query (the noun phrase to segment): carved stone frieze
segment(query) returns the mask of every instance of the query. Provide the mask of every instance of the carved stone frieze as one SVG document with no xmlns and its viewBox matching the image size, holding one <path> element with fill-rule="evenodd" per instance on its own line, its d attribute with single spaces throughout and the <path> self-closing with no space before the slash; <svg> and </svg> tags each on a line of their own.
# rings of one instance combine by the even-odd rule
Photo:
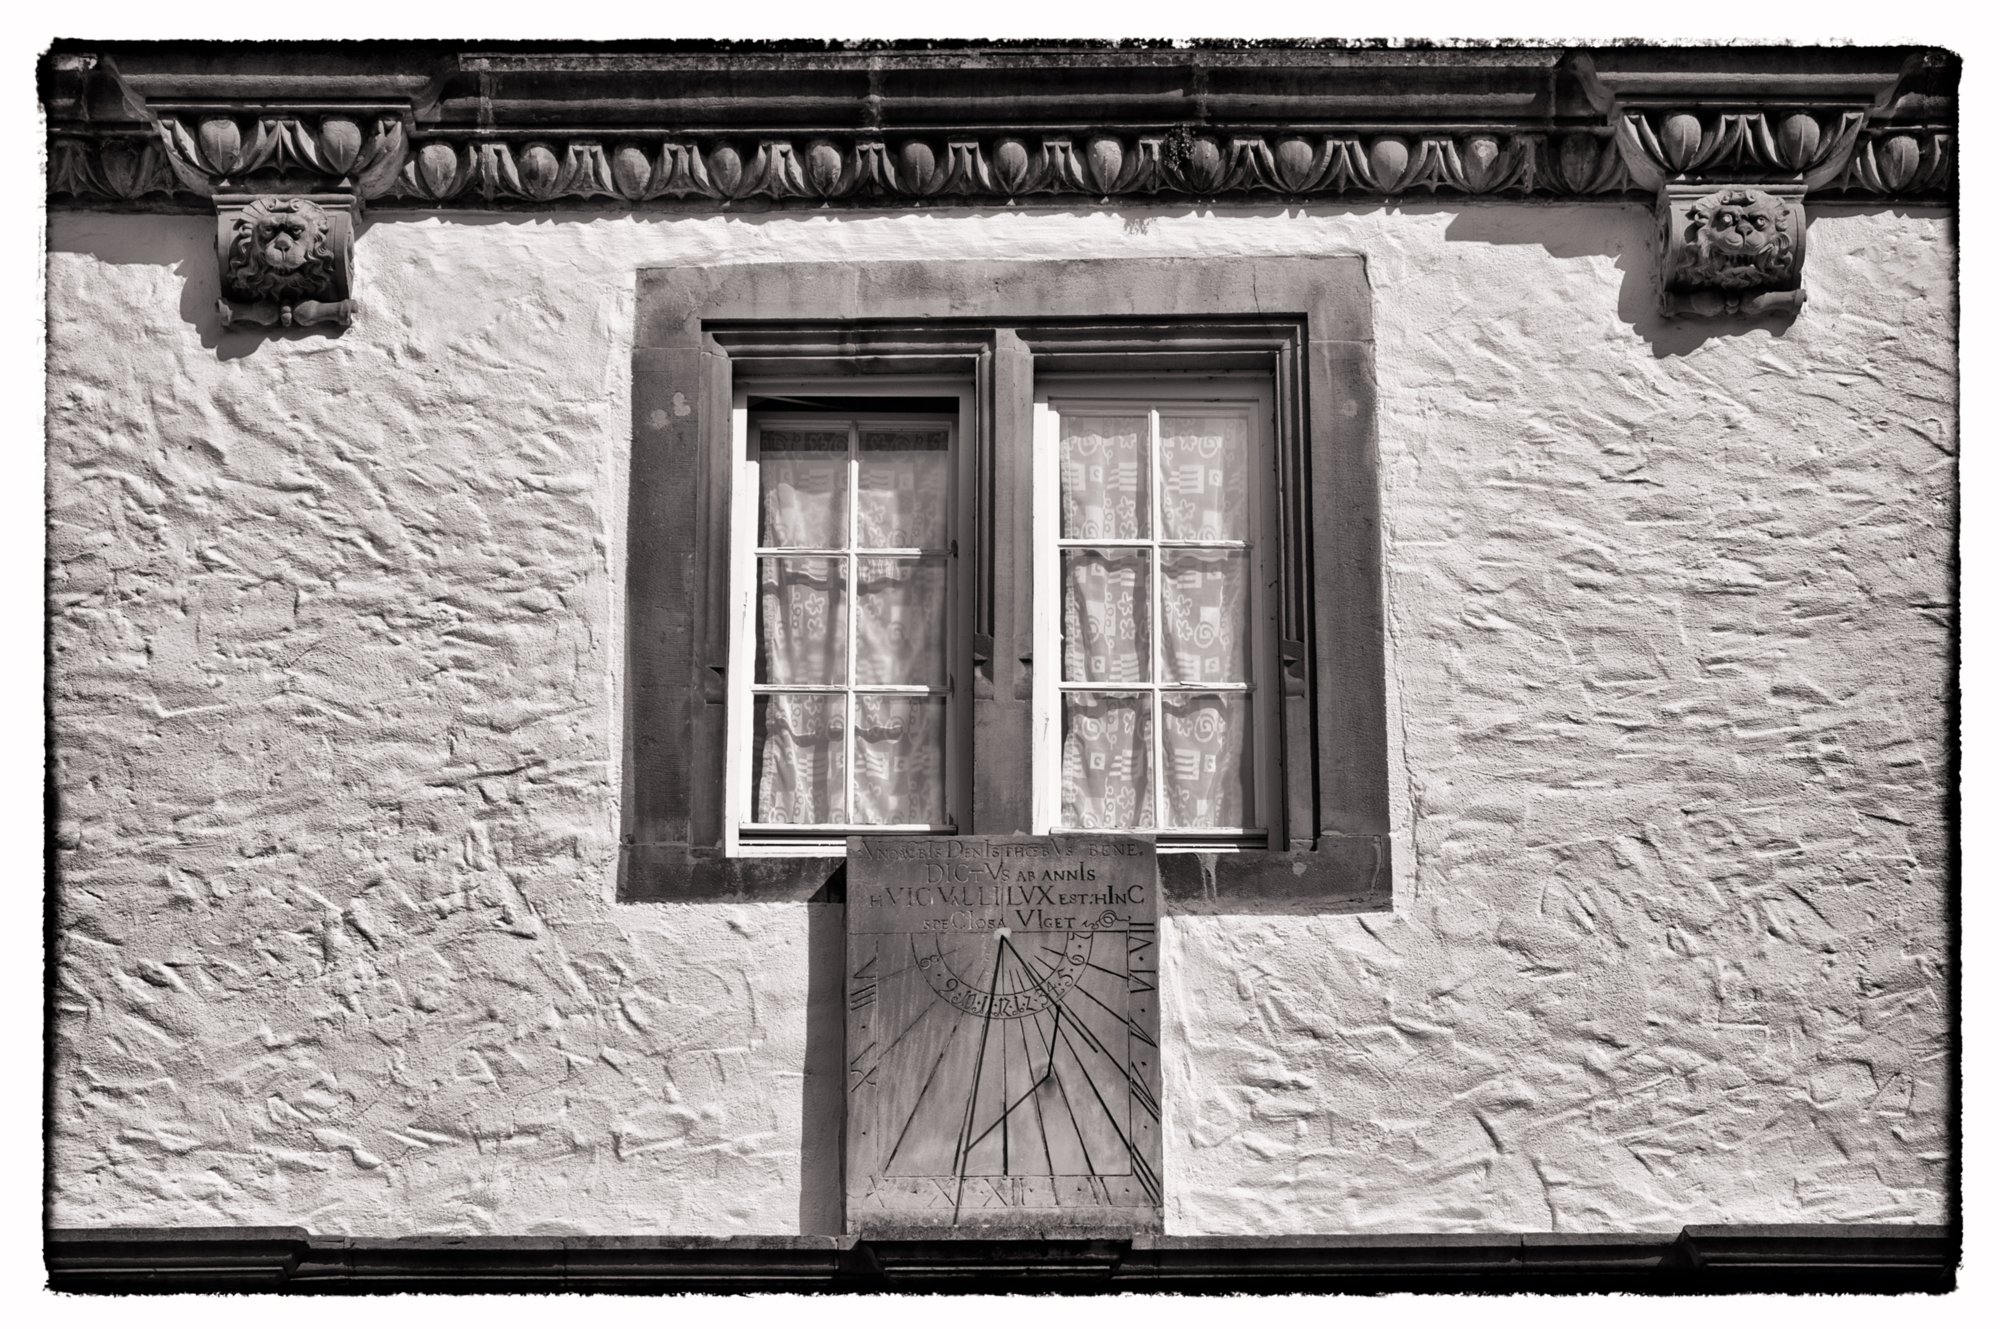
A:
<svg viewBox="0 0 2000 1329">
<path fill-rule="evenodd" d="M 1616 139 L 1634 180 L 1643 188 L 1657 189 L 1670 180 L 1705 179 L 1795 180 L 1813 189 L 1827 183 L 1844 168 L 1866 118 L 1854 110 L 1821 115 L 1802 110 L 1774 115 L 1762 112 L 1720 112 L 1705 117 L 1684 111 L 1666 114 L 1630 112 L 1617 116 Z"/>
<path fill-rule="evenodd" d="M 411 143 L 393 120 L 380 132 L 350 137 L 354 121 L 337 121 L 331 134 L 296 119 L 258 119 L 247 134 L 211 122 L 206 137 L 177 122 L 169 140 L 59 135 L 51 140 L 49 190 L 53 198 L 103 203 L 204 198 L 233 189 L 287 187 L 309 192 L 351 190 L 361 199 L 386 205 L 454 208 L 500 206 L 846 205 L 1238 197 L 1373 199 L 1405 196 L 1582 198 L 1653 193 L 1666 178 L 1806 180 L 1816 193 L 1849 192 L 1910 201 L 1940 197 L 1951 187 L 1951 134 L 1936 129 L 1858 136 L 1851 125 L 1800 115 L 1733 115 L 1705 126 L 1697 116 L 1630 117 L 1609 131 L 1232 135 L 1185 131 L 967 138 L 766 138 L 701 141 L 669 135 L 520 139 L 426 133 Z"/>
<path fill-rule="evenodd" d="M 1839 192 L 1879 198 L 1901 198 L 1951 193 L 1954 182 L 1954 135 L 1944 130 L 1912 131 L 1874 131 L 1864 134 L 1833 188 Z"/>
<path fill-rule="evenodd" d="M 159 142 L 150 136 L 130 135 L 96 138 L 57 136 L 51 140 L 48 163 L 48 189 L 52 198 L 126 203 L 147 199 L 170 199 L 183 188 Z"/>
<path fill-rule="evenodd" d="M 350 196 L 253 196 L 218 195 L 218 254 L 223 294 L 217 305 L 225 327 L 247 324 L 285 327 L 322 325 L 348 326 L 353 314 L 350 284 L 354 205 Z"/>
<path fill-rule="evenodd" d="M 168 164 L 187 191 L 207 198 L 226 192 L 342 192 L 366 198 L 379 195 L 404 164 L 406 138 L 403 122 L 396 116 L 209 115 L 201 117 L 162 114 L 154 124 Z"/>
<path fill-rule="evenodd" d="M 1183 128 L 1158 134 L 1100 134 L 891 140 L 872 138 L 698 142 L 680 139 L 469 141 L 433 138 L 419 142 L 387 196 L 432 204 L 602 199 L 631 205 L 661 201 L 851 203 L 958 201 L 1008 202 L 1044 196 L 1097 199 L 1172 196 L 1203 198 L 1240 195 L 1391 197 L 1414 192 L 1477 195 L 1570 192 L 1579 188 L 1599 192 L 1627 187 L 1621 173 L 1603 171 L 1608 144 L 1590 135 L 1555 157 L 1543 135 L 1199 135 Z"/>
<path fill-rule="evenodd" d="M 406 206 L 730 204 L 859 205 L 1168 198 L 1213 199 L 1239 196 L 1389 198 L 1406 195 L 1570 197 L 1627 193 L 1636 188 L 1606 132 L 1216 135 L 1179 132 L 922 139 L 835 138 L 698 141 L 668 136 L 511 140 L 473 136 L 424 136 L 406 148 L 398 132 L 370 136 L 344 169 L 300 121 L 266 119 L 246 136 L 231 122 L 210 122 L 205 136 L 176 123 L 166 144 L 60 136 L 51 142 L 50 193 L 57 198 L 109 202 L 201 196 L 253 187 L 352 191 L 362 199 Z"/>
</svg>

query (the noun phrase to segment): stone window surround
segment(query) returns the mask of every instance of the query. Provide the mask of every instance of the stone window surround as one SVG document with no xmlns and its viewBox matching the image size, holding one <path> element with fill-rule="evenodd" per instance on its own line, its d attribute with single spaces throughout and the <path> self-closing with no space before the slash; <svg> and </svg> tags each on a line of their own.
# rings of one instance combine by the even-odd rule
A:
<svg viewBox="0 0 2000 1329">
<path fill-rule="evenodd" d="M 638 277 L 628 549 L 619 901 L 838 900 L 845 884 L 840 857 L 732 858 L 723 854 L 731 418 L 736 390 L 756 380 L 880 374 L 962 376 L 974 385 L 973 447 L 980 529 L 973 542 L 975 792 L 968 834 L 1005 834 L 1030 830 L 1032 618 L 1028 505 L 1036 373 L 1148 373 L 1196 368 L 1270 371 L 1278 403 L 1285 813 L 1287 849 L 1163 856 L 1161 878 L 1169 900 L 1232 909 L 1381 910 L 1392 904 L 1385 639 L 1370 293 L 1361 256 L 1254 258 L 763 263 L 641 270 Z"/>
</svg>

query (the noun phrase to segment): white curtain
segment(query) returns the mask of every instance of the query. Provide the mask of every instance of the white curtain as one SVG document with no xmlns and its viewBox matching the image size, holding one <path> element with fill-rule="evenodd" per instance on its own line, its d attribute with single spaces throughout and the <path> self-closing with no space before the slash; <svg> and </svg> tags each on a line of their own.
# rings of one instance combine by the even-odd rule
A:
<svg viewBox="0 0 2000 1329">
<path fill-rule="evenodd" d="M 873 695 L 856 694 L 857 720 L 854 737 L 854 823 L 868 825 L 938 825 L 945 817 L 945 704 L 941 698 Z"/>
<path fill-rule="evenodd" d="M 753 723 L 753 821 L 766 824 L 936 825 L 945 818 L 945 703 L 941 697 L 852 690 L 885 685 L 943 688 L 947 682 L 949 462 L 948 432 L 939 428 L 861 430 L 852 457 L 847 430 L 761 430 L 759 437 L 759 535 L 756 684 L 841 689 L 814 693 L 760 692 Z M 810 555 L 767 552 L 787 548 L 851 551 Z M 846 769 L 851 736 L 853 771 Z"/>
</svg>

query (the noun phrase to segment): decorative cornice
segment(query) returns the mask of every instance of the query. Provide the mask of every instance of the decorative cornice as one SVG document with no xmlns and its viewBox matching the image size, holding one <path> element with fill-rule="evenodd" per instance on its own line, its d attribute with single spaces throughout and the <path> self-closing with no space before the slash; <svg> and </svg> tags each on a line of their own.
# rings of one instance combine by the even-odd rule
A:
<svg viewBox="0 0 2000 1329">
<path fill-rule="evenodd" d="M 659 54 L 550 48 L 471 52 L 436 46 L 211 49 L 142 43 L 56 49 L 44 59 L 42 87 L 50 123 L 49 197 L 64 205 L 185 208 L 218 192 L 351 192 L 375 206 L 478 209 L 983 206 L 1075 202 L 1641 197 L 1655 193 L 1662 174 L 1721 180 L 1752 169 L 1806 178 L 1809 190 L 1904 202 L 1948 199 L 1956 58 L 1922 50 L 1406 50 L 1287 47 L 1120 48 L 900 47 L 876 50 L 729 48 Z M 1850 170 L 1857 141 L 1883 165 Z"/>
<path fill-rule="evenodd" d="M 110 1293 L 219 1291 L 309 1293 L 466 1292 L 1158 1292 L 1616 1291 L 1647 1293 L 1951 1291 L 1960 1247 L 1952 1229 L 1931 1225 L 1688 1226 L 1676 1234 L 1519 1234 L 1194 1237 L 1104 1235 L 1099 1238 L 858 1240 L 850 1237 L 535 1237 L 371 1239 L 313 1236 L 298 1228 L 76 1229 L 49 1232 L 44 1251 L 50 1286 L 56 1291 Z"/>
<path fill-rule="evenodd" d="M 531 45 L 468 52 L 432 43 L 208 46 L 203 44 L 59 44 L 42 61 L 52 204 L 142 210 L 220 209 L 219 262 L 236 224 L 223 199 L 262 197 L 304 216 L 320 206 L 356 220 L 363 206 L 436 210 L 682 210 L 1415 201 L 1653 199 L 1660 216 L 1662 305 L 1671 315 L 1795 312 L 1802 302 L 1806 203 L 1951 202 L 1958 57 L 1920 48 L 1515 48 L 1423 50 L 1321 46 L 892 45 L 875 47 L 684 46 L 664 51 Z M 1739 242 L 1709 228 L 1698 203 L 1726 187 L 1748 202 L 1751 231 L 1776 224 L 1784 242 L 1745 263 L 1724 260 Z M 272 323 L 345 322 L 353 308 L 343 287 L 276 310 Z"/>
<path fill-rule="evenodd" d="M 1145 136 L 1103 134 L 959 139 L 818 138 L 699 141 L 667 134 L 578 137 L 425 136 L 411 147 L 383 133 L 366 141 L 383 152 L 356 177 L 332 170 L 299 183 L 320 193 L 350 178 L 360 197 L 379 206 L 434 208 L 708 208 L 750 205 L 926 206 L 1125 200 L 1492 198 L 1582 199 L 1648 196 L 1617 149 L 1617 131 L 1347 135 L 1213 135 L 1173 130 Z M 51 137 L 48 188 L 54 203 L 187 205 L 214 193 L 224 172 L 202 173 L 199 139 L 175 124 L 194 149 L 170 152 L 157 140 L 132 134 Z M 1861 130 L 1849 124 L 1816 155 L 1838 160 L 1838 172 L 1813 184 L 1814 201 L 1945 202 L 1953 194 L 1953 131 L 1934 128 Z M 1704 139 L 1734 138 L 1727 154 L 1798 152 L 1803 140 L 1781 141 L 1761 115 Z M 279 140 L 316 145 L 320 135 L 304 122 L 259 119 L 249 139 L 264 149 Z M 1659 133 L 1635 115 L 1627 134 Z"/>
</svg>

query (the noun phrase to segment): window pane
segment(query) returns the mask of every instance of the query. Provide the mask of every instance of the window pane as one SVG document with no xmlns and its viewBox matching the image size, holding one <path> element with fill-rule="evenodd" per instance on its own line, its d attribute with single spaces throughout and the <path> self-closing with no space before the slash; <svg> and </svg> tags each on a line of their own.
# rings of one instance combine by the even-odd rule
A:
<svg viewBox="0 0 2000 1329">
<path fill-rule="evenodd" d="M 1251 613 L 1249 558 L 1247 552 L 1234 550 L 1162 549 L 1162 626 L 1163 680 L 1170 683 L 1249 682 Z"/>
<path fill-rule="evenodd" d="M 945 818 L 945 704 L 943 699 L 856 694 L 854 821 L 859 824 L 940 825 Z"/>
<path fill-rule="evenodd" d="M 1098 539 L 1145 539 L 1149 532 L 1150 501 L 1148 485 L 1149 460 L 1146 454 L 1148 417 L 1073 417 L 1065 414 L 1060 422 L 1061 530 L 1063 538 Z"/>
<path fill-rule="evenodd" d="M 1162 754 L 1167 825 L 1173 828 L 1250 827 L 1253 807 L 1251 764 L 1252 719 L 1249 699 L 1244 693 L 1214 694 L 1162 692 Z"/>
<path fill-rule="evenodd" d="M 845 548 L 847 544 L 846 473 L 848 436 L 846 430 L 763 430 L 759 434 L 759 474 L 760 496 L 759 545 L 769 547 Z"/>
<path fill-rule="evenodd" d="M 1151 776 L 1152 740 L 1152 704 L 1150 694 L 1122 694 L 1071 692 L 1063 694 L 1062 824 L 1083 829 L 1112 828 L 1150 829 L 1155 825 Z"/>
<path fill-rule="evenodd" d="M 755 696 L 753 718 L 754 821 L 777 824 L 825 824 L 846 822 L 844 729 L 846 720 L 846 699 L 839 695 L 813 694 Z"/>
<path fill-rule="evenodd" d="M 1247 419 L 1230 416 L 1164 415 L 1160 415 L 1162 486 L 1161 516 L 1162 538 L 1177 540 L 1247 540 L 1251 538 L 1248 503 L 1250 468 Z"/>
<path fill-rule="evenodd" d="M 1068 682 L 1145 682 L 1151 679 L 1151 598 L 1148 549 L 1066 549 L 1062 553 L 1063 677 Z"/>
<path fill-rule="evenodd" d="M 941 549 L 946 546 L 950 482 L 948 431 L 941 428 L 863 429 L 859 439 L 856 546 Z"/>
<path fill-rule="evenodd" d="M 943 686 L 946 680 L 946 564 L 941 558 L 872 557 L 856 559 L 858 610 L 856 626 L 855 674 L 857 683 Z"/>
<path fill-rule="evenodd" d="M 835 685 L 846 680 L 846 636 L 845 557 L 759 557 L 759 599 L 756 683 Z"/>
</svg>

